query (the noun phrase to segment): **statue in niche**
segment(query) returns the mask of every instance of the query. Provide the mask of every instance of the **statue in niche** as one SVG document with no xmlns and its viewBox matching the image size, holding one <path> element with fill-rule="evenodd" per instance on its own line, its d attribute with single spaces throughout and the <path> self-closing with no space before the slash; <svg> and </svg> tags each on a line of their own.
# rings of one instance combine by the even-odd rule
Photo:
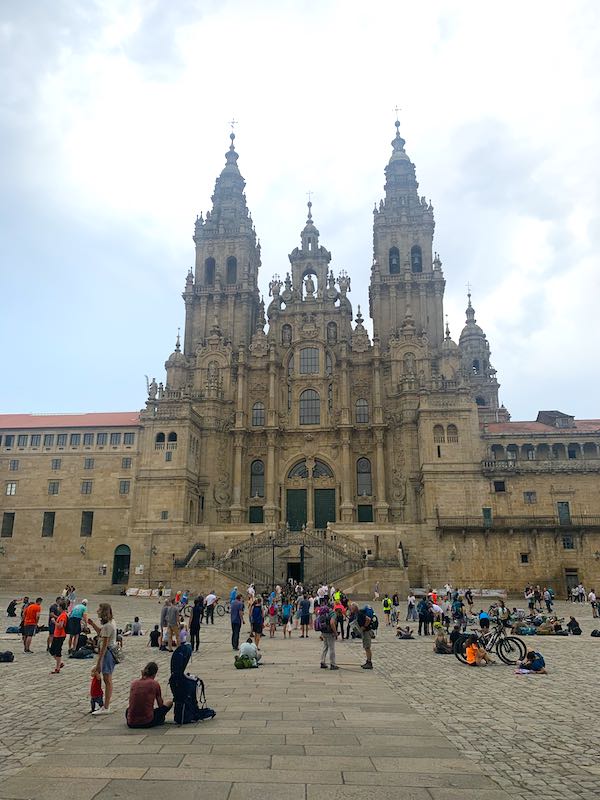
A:
<svg viewBox="0 0 600 800">
<path fill-rule="evenodd" d="M 306 276 L 305 283 L 305 289 L 307 297 L 314 297 L 315 287 L 314 282 L 310 274 Z"/>
<path fill-rule="evenodd" d="M 337 341 L 337 326 L 335 322 L 329 322 L 327 325 L 327 342 L 330 344 L 335 344 Z"/>
<path fill-rule="evenodd" d="M 285 324 L 282 328 L 282 343 L 285 347 L 291 345 L 292 341 L 292 328 L 289 324 Z"/>
</svg>

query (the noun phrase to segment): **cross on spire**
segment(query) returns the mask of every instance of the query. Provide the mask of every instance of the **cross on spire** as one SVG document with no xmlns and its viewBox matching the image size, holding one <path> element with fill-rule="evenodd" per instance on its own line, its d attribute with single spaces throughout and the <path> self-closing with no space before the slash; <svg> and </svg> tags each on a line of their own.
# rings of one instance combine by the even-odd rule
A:
<svg viewBox="0 0 600 800">
<path fill-rule="evenodd" d="M 232 118 L 229 123 L 231 125 L 232 131 L 234 130 L 234 126 L 239 123 L 238 122 L 235 118 Z"/>
<path fill-rule="evenodd" d="M 393 109 L 396 115 L 396 121 L 399 121 L 399 111 L 403 110 L 396 105 L 394 109 Z"/>
</svg>

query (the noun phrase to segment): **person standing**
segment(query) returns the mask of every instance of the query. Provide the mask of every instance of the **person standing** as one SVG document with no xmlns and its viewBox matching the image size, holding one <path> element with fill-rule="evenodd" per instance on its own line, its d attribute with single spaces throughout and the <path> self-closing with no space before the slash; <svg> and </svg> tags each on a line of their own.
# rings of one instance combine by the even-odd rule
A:
<svg viewBox="0 0 600 800">
<path fill-rule="evenodd" d="M 170 598 L 166 600 L 161 610 L 160 621 L 160 627 L 162 638 L 161 649 L 167 649 L 169 640 L 168 637 L 169 636 L 167 619 L 168 615 L 168 610 L 171 604 Z"/>
<path fill-rule="evenodd" d="M 30 603 L 26 608 L 23 618 L 23 633 L 24 653 L 32 653 L 31 644 L 33 637 L 36 633 L 42 608 L 41 609 L 42 598 L 38 597 L 34 603 Z"/>
<path fill-rule="evenodd" d="M 229 601 L 231 605 L 234 601 L 237 597 L 238 591 L 238 587 L 234 586 L 230 593 L 229 597 Z"/>
<path fill-rule="evenodd" d="M 69 653 L 75 652 L 78 648 L 78 641 L 82 628 L 82 623 L 87 623 L 87 599 L 83 599 L 80 603 L 75 605 L 70 613 L 67 625 L 67 632 L 69 635 L 69 642 L 68 649 Z"/>
<path fill-rule="evenodd" d="M 113 690 L 113 675 L 116 662 L 113 650 L 117 645 L 117 629 L 110 604 L 106 603 L 100 603 L 98 609 L 99 625 L 89 618 L 88 622 L 98 634 L 98 657 L 96 667 L 103 679 L 105 688 L 105 702 L 104 707 L 98 709 L 91 715 L 98 716 L 112 713 L 110 706 Z"/>
<path fill-rule="evenodd" d="M 244 606 L 241 594 L 238 593 L 230 605 L 230 618 L 232 633 L 231 642 L 233 650 L 237 651 L 239 647 L 239 640 L 241 628 L 244 622 L 243 611 L 244 613 Z"/>
<path fill-rule="evenodd" d="M 310 624 L 310 613 L 311 603 L 305 592 L 298 604 L 299 609 L 301 633 L 300 638 L 308 638 L 308 632 Z"/>
<path fill-rule="evenodd" d="M 386 626 L 390 626 L 391 622 L 390 619 L 392 604 L 392 602 L 387 593 L 386 593 L 382 602 L 383 611 L 386 621 Z"/>
<path fill-rule="evenodd" d="M 425 636 L 429 635 L 429 603 L 425 597 L 418 602 L 417 609 L 419 623 L 418 628 L 418 635 L 421 636 L 423 632 Z"/>
<path fill-rule="evenodd" d="M 61 598 L 57 596 L 55 602 L 49 607 L 48 626 L 49 631 L 47 639 L 47 650 L 49 653 L 52 642 L 54 631 L 55 623 L 57 618 L 60 613 L 60 607 L 59 605 Z"/>
<path fill-rule="evenodd" d="M 190 621 L 190 642 L 193 649 L 198 653 L 199 645 L 199 639 L 202 616 L 203 616 L 203 596 L 199 596 L 195 598 Z"/>
<path fill-rule="evenodd" d="M 392 597 L 392 606 L 394 614 L 395 619 L 396 623 L 399 619 L 399 607 L 400 603 L 399 596 L 397 592 L 395 592 Z"/>
<path fill-rule="evenodd" d="M 287 632 L 289 638 L 291 639 L 292 626 L 291 622 L 293 611 L 293 606 L 289 598 L 283 598 L 282 609 L 282 627 L 285 640 Z"/>
<path fill-rule="evenodd" d="M 416 602 L 416 598 L 413 592 L 410 591 L 407 598 L 407 610 L 406 621 L 417 621 Z"/>
<path fill-rule="evenodd" d="M 56 619 L 54 629 L 52 641 L 50 648 L 50 654 L 56 659 L 56 665 L 54 670 L 49 674 L 59 674 L 61 669 L 64 665 L 62 661 L 62 650 L 66 634 L 66 628 L 68 617 L 66 612 L 67 602 L 65 598 L 61 598 L 58 603 L 59 609 L 59 613 Z"/>
<path fill-rule="evenodd" d="M 264 621 L 264 612 L 262 602 L 262 597 L 258 596 L 252 608 L 250 622 L 255 644 L 258 649 L 263 631 Z"/>
<path fill-rule="evenodd" d="M 214 626 L 214 614 L 217 603 L 219 599 L 213 589 L 205 598 L 205 603 L 206 625 L 210 621 Z"/>
<path fill-rule="evenodd" d="M 354 617 L 355 623 L 361 633 L 362 641 L 362 645 L 365 652 L 366 659 L 365 664 L 361 665 L 361 669 L 373 670 L 372 659 L 372 645 L 373 633 L 371 629 L 371 616 L 366 609 L 358 609 L 358 605 L 354 603 L 349 606 Z"/>
<path fill-rule="evenodd" d="M 593 618 L 598 618 L 597 599 L 595 591 L 592 587 L 588 595 L 588 600 L 591 606 Z"/>
<path fill-rule="evenodd" d="M 318 616 L 321 636 L 323 643 L 320 667 L 327 670 L 327 655 L 329 652 L 330 670 L 337 670 L 340 668 L 336 665 L 335 644 L 337 637 L 337 623 L 336 614 L 331 612 L 326 605 Z"/>
<path fill-rule="evenodd" d="M 179 629 L 179 610 L 177 604 L 174 602 L 169 605 L 167 613 L 167 625 L 168 629 L 167 644 L 167 649 L 172 652 L 173 649 L 173 641 L 175 649 L 178 645 Z"/>
</svg>

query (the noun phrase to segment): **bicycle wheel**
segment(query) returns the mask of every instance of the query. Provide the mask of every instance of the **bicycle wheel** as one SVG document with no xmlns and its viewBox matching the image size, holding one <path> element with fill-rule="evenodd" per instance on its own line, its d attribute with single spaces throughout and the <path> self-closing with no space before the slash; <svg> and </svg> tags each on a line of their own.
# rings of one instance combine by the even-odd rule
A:
<svg viewBox="0 0 600 800">
<path fill-rule="evenodd" d="M 496 647 L 496 653 L 503 662 L 510 665 L 516 664 L 518 660 L 522 660 L 525 658 L 527 650 L 525 645 L 518 637 L 505 637 L 507 638 L 500 639 Z"/>
<path fill-rule="evenodd" d="M 218 616 L 221 617 L 225 615 L 225 609 L 222 604 L 218 604 L 216 607 L 216 611 Z"/>
<path fill-rule="evenodd" d="M 184 608 L 182 612 L 183 616 L 186 617 L 191 617 L 192 613 L 192 608 L 189 604 L 184 607 Z"/>
<path fill-rule="evenodd" d="M 453 649 L 454 654 L 459 661 L 467 665 L 466 654 L 466 642 L 469 637 L 466 635 L 463 635 L 454 642 Z"/>
</svg>

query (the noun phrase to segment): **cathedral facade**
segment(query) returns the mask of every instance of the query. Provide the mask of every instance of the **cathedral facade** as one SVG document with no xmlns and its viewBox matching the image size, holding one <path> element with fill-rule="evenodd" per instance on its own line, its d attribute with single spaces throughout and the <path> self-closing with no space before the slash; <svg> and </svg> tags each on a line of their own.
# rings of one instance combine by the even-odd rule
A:
<svg viewBox="0 0 600 800">
<path fill-rule="evenodd" d="M 194 223 L 195 263 L 184 284 L 185 332 L 166 362 L 165 381 L 149 383 L 146 405 L 137 415 L 55 419 L 0 416 L 2 470 L 18 460 L 20 436 L 22 466 L 7 474 L 4 499 L 0 575 L 11 580 L 33 556 L 40 514 L 53 514 L 52 535 L 42 534 L 42 547 L 52 553 L 56 514 L 64 513 L 64 525 L 56 529 L 65 542 L 62 579 L 105 588 L 116 582 L 151 587 L 158 583 L 233 580 L 336 579 L 359 591 L 380 578 L 392 589 L 446 582 L 515 589 L 529 581 L 551 583 L 559 592 L 575 581 L 600 578 L 599 420 L 578 421 L 557 411 L 541 412 L 535 422 L 513 422 L 498 401 L 499 385 L 490 358 L 490 347 L 468 296 L 465 326 L 455 344 L 443 317 L 444 276 L 440 257 L 433 251 L 434 208 L 422 196 L 397 121 L 382 199 L 373 211 L 373 254 L 369 290 L 372 338 L 350 303 L 351 276 L 333 269 L 331 253 L 322 245 L 310 206 L 286 276 L 272 276 L 266 305 L 259 292 L 260 247 L 247 204 L 232 133 L 224 169 L 216 180 L 211 210 Z M 58 494 L 65 510 L 43 490 L 61 431 L 65 437 L 87 432 L 88 453 L 63 438 L 65 464 L 73 465 Z M 83 458 L 95 463 L 94 497 L 81 497 Z M 92 511 L 101 527 L 82 544 L 83 515 Z M 101 433 L 120 442 L 105 449 L 96 443 Z M 57 580 L 45 562 L 39 579 Z M 31 449 L 33 435 L 52 444 Z M 129 434 L 129 455 L 119 434 Z"/>
</svg>

